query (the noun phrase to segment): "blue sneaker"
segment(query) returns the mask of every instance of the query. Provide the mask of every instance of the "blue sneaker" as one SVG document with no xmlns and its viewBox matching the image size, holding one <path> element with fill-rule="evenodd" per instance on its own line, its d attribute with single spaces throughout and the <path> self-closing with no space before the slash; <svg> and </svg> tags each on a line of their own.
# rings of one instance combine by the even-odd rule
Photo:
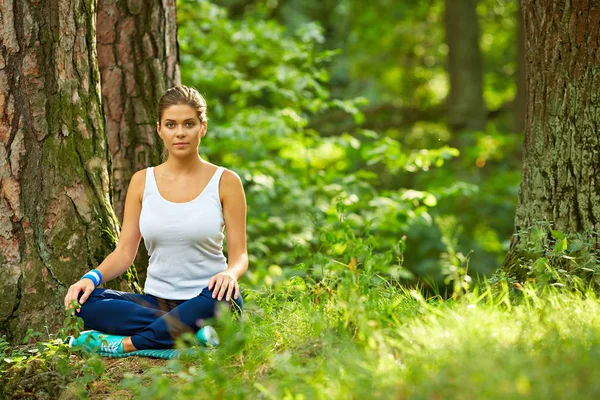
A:
<svg viewBox="0 0 600 400">
<path fill-rule="evenodd" d="M 211 326 L 208 325 L 201 328 L 197 331 L 195 335 L 201 344 L 207 347 L 216 347 L 220 342 L 218 335 L 215 329 Z"/>
<path fill-rule="evenodd" d="M 78 338 L 69 337 L 66 342 L 71 347 L 79 346 L 89 351 L 101 353 L 103 355 L 124 355 L 130 353 L 124 353 L 123 349 L 122 340 L 126 338 L 126 336 L 112 335 L 106 334 L 99 331 L 92 330 L 88 331 L 83 331 Z"/>
<path fill-rule="evenodd" d="M 100 331 L 92 330 L 84 330 L 86 331 L 81 331 L 78 337 L 76 339 L 73 335 L 67 336 L 64 340 L 63 338 L 63 343 L 67 345 L 69 347 L 73 347 L 82 342 L 88 336 L 94 332 L 98 333 L 102 333 Z"/>
</svg>

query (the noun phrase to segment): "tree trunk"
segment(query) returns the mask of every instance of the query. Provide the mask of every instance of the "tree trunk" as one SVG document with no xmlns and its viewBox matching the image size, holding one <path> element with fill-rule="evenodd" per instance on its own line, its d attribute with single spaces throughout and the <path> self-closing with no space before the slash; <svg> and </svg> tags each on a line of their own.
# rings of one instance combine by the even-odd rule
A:
<svg viewBox="0 0 600 400">
<path fill-rule="evenodd" d="M 565 233 L 580 232 L 600 222 L 600 183 L 597 178 L 600 171 L 600 143 L 597 128 L 600 124 L 600 7 L 592 0 L 574 2 L 568 1 L 536 2 L 532 0 L 522 0 L 526 42 L 526 76 L 528 92 L 525 131 L 523 173 L 515 219 L 515 231 L 526 229 L 547 218 L 555 229 Z M 519 237 L 514 236 L 504 266 L 511 275 L 523 276 L 517 261 L 521 255 L 518 244 Z"/>
<path fill-rule="evenodd" d="M 178 61 L 175 0 L 130 0 L 126 1 L 110 0 L 100 0 L 98 4 L 98 60 L 101 76 L 104 107 L 109 148 L 112 158 L 113 206 L 118 217 L 122 221 L 125 197 L 131 176 L 138 170 L 161 163 L 162 143 L 156 134 L 157 106 L 160 96 L 169 88 L 180 83 L 180 77 Z"/>
<path fill-rule="evenodd" d="M 52 1 L 20 0 L 0 0 L 0 332 L 14 340 L 21 338 L 28 328 L 53 332 L 64 317 L 63 300 L 67 287 L 78 279 L 88 269 L 97 266 L 112 249 L 118 233 L 117 219 L 110 204 L 109 192 L 110 188 L 108 147 L 104 127 L 100 94 L 100 78 L 96 62 L 95 27 L 95 0 Z"/>
<path fill-rule="evenodd" d="M 483 99 L 483 73 L 479 41 L 479 27 L 476 9 L 477 0 L 445 0 L 445 20 L 446 40 L 448 47 L 448 69 L 450 84 L 450 92 L 447 99 L 448 123 L 451 129 L 455 131 L 468 130 L 481 130 L 485 128 L 486 109 Z"/>
<path fill-rule="evenodd" d="M 149 1 L 135 0 L 124 1 L 112 0 L 100 0 L 98 4 L 98 61 L 101 75 L 103 100 L 109 149 L 112 160 L 112 169 L 111 173 L 113 206 L 119 220 L 123 221 L 124 202 L 131 176 L 138 170 L 161 163 L 163 145 L 156 132 L 157 106 L 160 97 L 167 89 L 180 83 L 175 0 L 153 0 Z M 147 250 L 141 245 L 137 254 L 135 264 L 141 279 L 145 278 L 148 262 Z"/>
</svg>

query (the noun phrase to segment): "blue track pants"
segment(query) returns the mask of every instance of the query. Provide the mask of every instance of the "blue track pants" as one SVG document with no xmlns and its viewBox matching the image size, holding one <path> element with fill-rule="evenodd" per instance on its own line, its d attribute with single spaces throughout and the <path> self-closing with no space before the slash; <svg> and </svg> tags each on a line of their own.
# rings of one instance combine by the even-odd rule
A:
<svg viewBox="0 0 600 400">
<path fill-rule="evenodd" d="M 197 297 L 187 300 L 168 300 L 145 294 L 137 294 L 101 288 L 96 288 L 82 306 L 78 314 L 84 321 L 86 329 L 92 329 L 115 335 L 131 336 L 132 344 L 139 350 L 172 348 L 176 337 L 185 332 L 197 332 L 203 325 L 205 319 L 214 317 L 219 301 L 212 298 L 212 292 L 206 286 Z M 243 302 L 241 294 L 237 298 L 228 303 L 224 299 L 220 301 L 229 304 L 232 311 L 243 311 Z"/>
</svg>

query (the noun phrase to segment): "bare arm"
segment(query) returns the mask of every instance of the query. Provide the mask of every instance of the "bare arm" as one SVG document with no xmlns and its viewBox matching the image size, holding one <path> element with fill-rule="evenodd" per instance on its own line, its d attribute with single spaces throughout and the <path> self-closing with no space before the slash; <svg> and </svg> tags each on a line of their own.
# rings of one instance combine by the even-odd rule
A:
<svg viewBox="0 0 600 400">
<path fill-rule="evenodd" d="M 101 273 L 104 282 L 109 281 L 123 274 L 132 264 L 138 249 L 141 238 L 141 234 L 139 228 L 139 221 L 141 210 L 141 202 L 145 184 L 145 169 L 135 173 L 130 182 L 126 198 L 123 223 L 119 240 L 117 246 L 114 251 L 110 253 L 96 269 Z M 88 279 L 83 279 L 71 285 L 64 300 L 65 308 L 68 308 L 72 301 L 77 300 L 80 293 L 85 292 L 80 300 L 81 305 L 85 302 L 95 287 L 93 282 Z"/>
<path fill-rule="evenodd" d="M 136 256 L 141 238 L 141 234 L 139 228 L 139 222 L 142 204 L 142 197 L 144 192 L 146 171 L 142 170 L 135 173 L 131 179 L 126 197 L 123 222 L 120 237 L 117 246 L 113 252 L 109 254 L 101 264 L 97 268 L 103 276 L 103 281 L 106 282 L 120 276 L 131 266 Z"/>
<path fill-rule="evenodd" d="M 225 223 L 228 253 L 228 265 L 225 271 L 212 277 L 208 284 L 209 290 L 213 290 L 214 285 L 213 298 L 217 297 L 220 301 L 225 295 L 228 302 L 232 296 L 237 299 L 239 295 L 239 287 L 237 280 L 242 277 L 248 268 L 248 260 L 246 236 L 246 214 L 247 208 L 245 195 L 242 183 L 238 175 L 231 171 L 225 170 L 220 183 L 221 200 L 223 205 L 223 215 Z"/>
</svg>

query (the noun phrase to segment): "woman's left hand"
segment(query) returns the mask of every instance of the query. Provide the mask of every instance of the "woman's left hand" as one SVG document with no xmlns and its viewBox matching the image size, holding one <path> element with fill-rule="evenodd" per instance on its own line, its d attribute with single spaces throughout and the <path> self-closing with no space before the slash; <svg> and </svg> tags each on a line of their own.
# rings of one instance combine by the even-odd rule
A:
<svg viewBox="0 0 600 400">
<path fill-rule="evenodd" d="M 209 280 L 208 285 L 208 289 L 213 291 L 212 298 L 216 298 L 218 295 L 218 300 L 221 301 L 225 295 L 226 301 L 230 301 L 233 293 L 234 299 L 237 299 L 239 295 L 239 285 L 235 276 L 231 273 L 227 271 L 224 271 L 220 273 L 215 275 Z"/>
</svg>

